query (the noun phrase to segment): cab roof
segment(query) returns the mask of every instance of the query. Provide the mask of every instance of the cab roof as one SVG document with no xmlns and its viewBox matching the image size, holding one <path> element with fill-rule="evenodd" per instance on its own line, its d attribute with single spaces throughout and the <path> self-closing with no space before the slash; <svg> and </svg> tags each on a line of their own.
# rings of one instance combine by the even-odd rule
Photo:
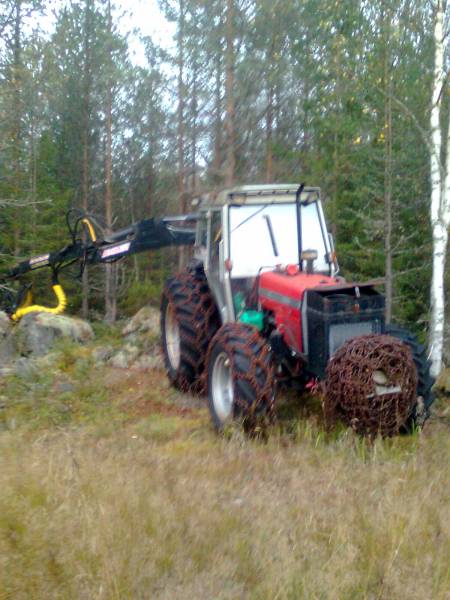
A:
<svg viewBox="0 0 450 600">
<path fill-rule="evenodd" d="M 240 205 L 284 203 L 295 201 L 296 194 L 300 187 L 300 184 L 266 184 L 264 185 L 249 185 L 241 186 L 217 192 L 213 192 L 194 198 L 193 205 L 197 207 L 201 210 L 207 210 L 208 208 L 221 207 L 225 205 Z M 302 204 L 308 204 L 320 200 L 320 188 L 316 187 L 304 187 L 300 199 Z"/>
</svg>

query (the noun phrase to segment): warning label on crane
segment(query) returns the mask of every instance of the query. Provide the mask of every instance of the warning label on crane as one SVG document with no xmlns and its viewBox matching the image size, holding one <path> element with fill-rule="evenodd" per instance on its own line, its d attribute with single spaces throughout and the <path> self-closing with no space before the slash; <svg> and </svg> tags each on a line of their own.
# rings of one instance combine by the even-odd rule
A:
<svg viewBox="0 0 450 600">
<path fill-rule="evenodd" d="M 102 260 L 103 259 L 115 256 L 126 253 L 129 249 L 131 244 L 131 242 L 127 242 L 111 247 L 110 247 L 102 251 L 101 256 Z"/>
</svg>

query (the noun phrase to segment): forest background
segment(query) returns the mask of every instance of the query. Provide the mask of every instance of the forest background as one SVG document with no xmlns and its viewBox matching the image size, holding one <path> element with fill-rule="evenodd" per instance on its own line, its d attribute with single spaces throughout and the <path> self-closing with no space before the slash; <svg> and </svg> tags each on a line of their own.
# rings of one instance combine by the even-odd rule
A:
<svg viewBox="0 0 450 600">
<path fill-rule="evenodd" d="M 101 217 L 107 230 L 147 217 L 175 214 L 189 210 L 191 198 L 198 193 L 236 184 L 270 182 L 302 182 L 322 188 L 329 225 L 335 238 L 342 274 L 351 279 L 386 278 L 387 317 L 410 326 L 425 339 L 429 328 L 433 246 L 430 212 L 431 203 L 430 148 L 433 140 L 432 107 L 439 107 L 437 127 L 444 133 L 437 155 L 441 165 L 446 165 L 450 98 L 448 91 L 448 13 L 442 0 L 303 0 L 160 0 L 160 9 L 175 31 L 173 44 L 159 44 L 148 37 L 142 39 L 144 54 L 137 65 L 130 55 L 134 37 L 123 33 L 121 7 L 110 0 L 49 1 L 41 0 L 0 0 L 0 272 L 20 259 L 64 246 L 68 239 L 63 215 L 69 207 L 82 207 Z M 67 280 L 72 312 L 112 321 L 118 316 L 132 313 L 148 300 L 157 300 L 163 280 L 177 268 L 177 251 L 171 249 L 129 258 L 114 269 L 91 268 L 81 284 Z M 436 98 L 436 13 L 444 14 L 442 84 Z M 47 275 L 38 274 L 35 293 L 44 304 L 49 298 Z"/>
</svg>

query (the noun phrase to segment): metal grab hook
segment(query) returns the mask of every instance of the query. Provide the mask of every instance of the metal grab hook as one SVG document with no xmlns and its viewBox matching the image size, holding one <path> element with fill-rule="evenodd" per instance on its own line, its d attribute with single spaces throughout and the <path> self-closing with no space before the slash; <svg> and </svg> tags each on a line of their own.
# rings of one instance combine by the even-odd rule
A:
<svg viewBox="0 0 450 600">
<path fill-rule="evenodd" d="M 36 312 L 44 312 L 57 315 L 63 313 L 67 306 L 67 298 L 63 288 L 59 282 L 56 271 L 54 270 L 52 280 L 52 289 L 56 297 L 58 302 L 54 308 L 36 304 L 30 304 L 30 300 L 31 296 L 28 294 L 24 302 L 11 316 L 11 319 L 16 322 L 20 320 L 25 315 Z"/>
</svg>

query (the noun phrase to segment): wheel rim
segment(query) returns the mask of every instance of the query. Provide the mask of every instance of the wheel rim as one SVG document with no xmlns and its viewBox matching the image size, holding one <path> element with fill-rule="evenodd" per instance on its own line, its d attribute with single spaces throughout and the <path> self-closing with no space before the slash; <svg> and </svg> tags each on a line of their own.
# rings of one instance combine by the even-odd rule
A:
<svg viewBox="0 0 450 600">
<path fill-rule="evenodd" d="M 212 399 L 216 413 L 222 423 L 228 420 L 232 415 L 234 395 L 233 390 L 233 381 L 230 360 L 224 351 L 217 356 L 213 367 L 212 378 Z"/>
<path fill-rule="evenodd" d="M 178 322 L 173 305 L 169 302 L 167 305 L 165 317 L 165 338 L 168 358 L 171 366 L 174 370 L 178 369 L 180 362 L 180 331 Z"/>
</svg>

